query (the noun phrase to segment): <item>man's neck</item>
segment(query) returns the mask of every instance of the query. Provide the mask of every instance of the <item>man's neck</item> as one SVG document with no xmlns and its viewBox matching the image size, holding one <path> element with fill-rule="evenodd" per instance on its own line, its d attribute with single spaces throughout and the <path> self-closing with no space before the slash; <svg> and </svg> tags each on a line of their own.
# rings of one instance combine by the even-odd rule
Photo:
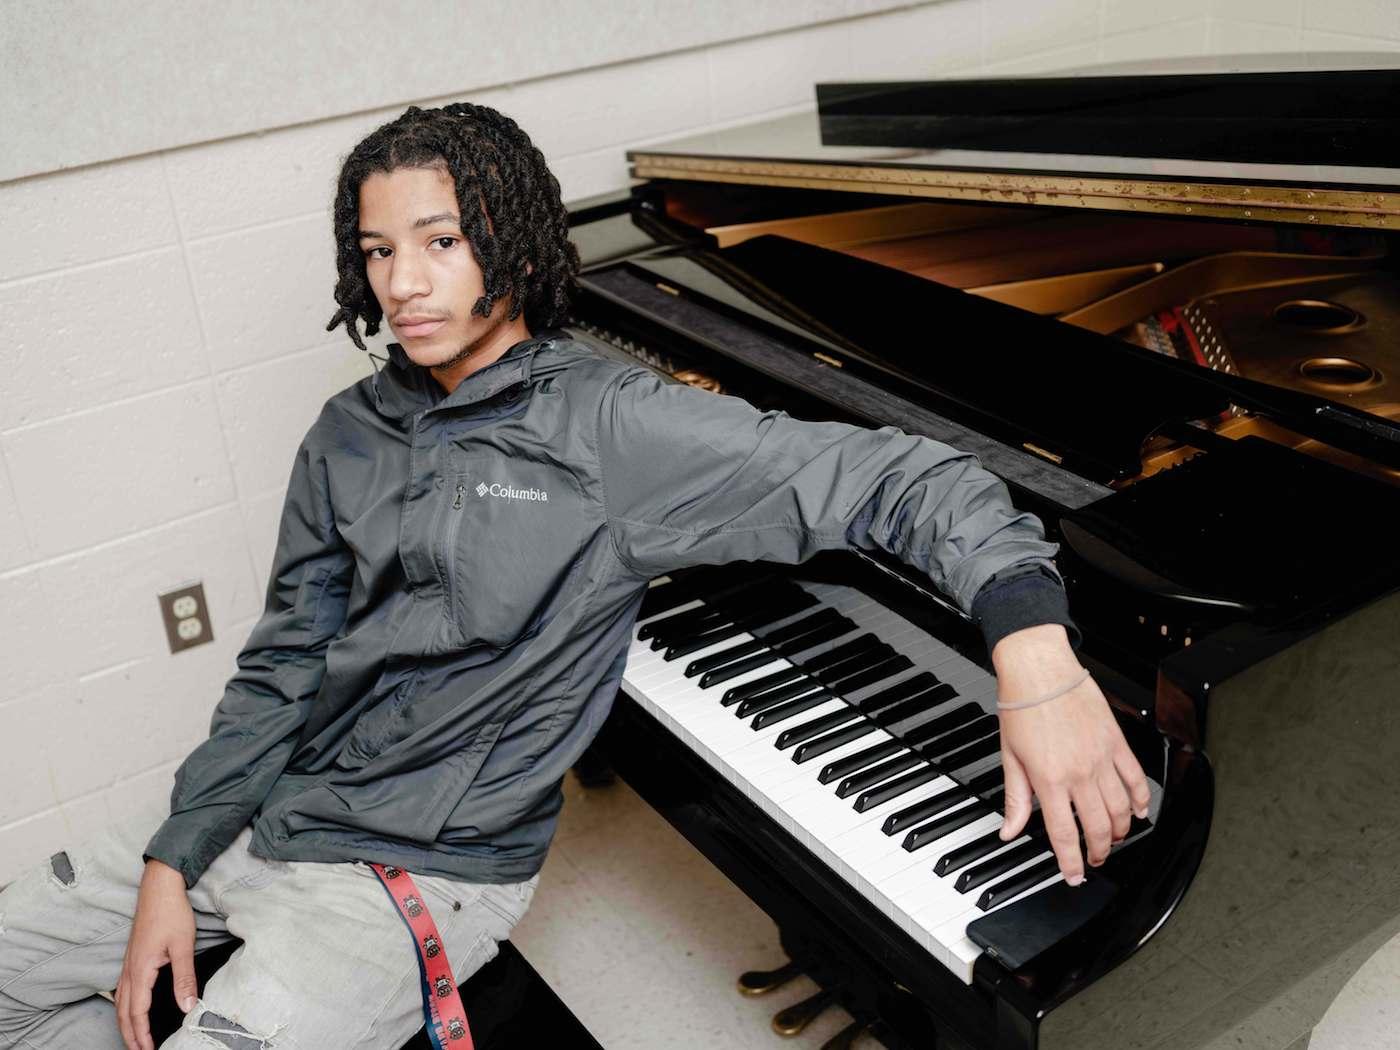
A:
<svg viewBox="0 0 1400 1050">
<path fill-rule="evenodd" d="M 472 374 L 499 360 L 513 346 L 532 337 L 523 315 L 512 321 L 503 321 L 495 326 L 470 347 L 465 355 L 459 359 L 441 366 L 434 366 L 429 369 L 432 376 L 444 390 L 446 395 L 450 395 L 462 381 Z"/>
</svg>

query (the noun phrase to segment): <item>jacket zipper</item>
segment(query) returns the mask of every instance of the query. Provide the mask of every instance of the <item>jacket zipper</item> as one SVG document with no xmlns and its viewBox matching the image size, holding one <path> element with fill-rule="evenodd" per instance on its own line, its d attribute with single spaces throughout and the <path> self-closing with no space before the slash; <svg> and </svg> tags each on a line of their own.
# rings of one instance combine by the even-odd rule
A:
<svg viewBox="0 0 1400 1050">
<path fill-rule="evenodd" d="M 458 513 L 451 516 L 447 526 L 441 555 L 443 559 L 443 578 L 445 582 L 445 601 L 444 616 L 457 629 L 460 636 L 462 630 L 455 613 L 455 543 L 462 516 Z M 455 511 L 460 511 L 466 488 L 464 479 L 457 479 L 454 499 L 449 508 Z"/>
</svg>

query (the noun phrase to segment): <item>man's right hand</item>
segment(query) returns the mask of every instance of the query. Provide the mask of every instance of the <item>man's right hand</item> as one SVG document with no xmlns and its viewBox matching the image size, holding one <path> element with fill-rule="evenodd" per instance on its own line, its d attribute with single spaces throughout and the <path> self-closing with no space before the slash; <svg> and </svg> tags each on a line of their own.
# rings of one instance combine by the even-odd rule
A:
<svg viewBox="0 0 1400 1050">
<path fill-rule="evenodd" d="M 160 967 L 168 962 L 172 968 L 176 1004 L 186 1013 L 198 995 L 194 967 L 195 921 L 181 872 L 153 858 L 147 862 L 139 890 L 137 905 L 120 978 L 115 995 L 118 1024 L 127 1050 L 155 1050 L 149 1023 L 153 985 Z"/>
</svg>

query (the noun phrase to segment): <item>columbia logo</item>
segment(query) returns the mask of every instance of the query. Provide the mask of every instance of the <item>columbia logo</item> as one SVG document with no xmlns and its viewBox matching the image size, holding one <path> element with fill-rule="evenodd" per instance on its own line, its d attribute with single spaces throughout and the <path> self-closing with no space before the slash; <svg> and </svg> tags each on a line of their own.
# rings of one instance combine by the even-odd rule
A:
<svg viewBox="0 0 1400 1050">
<path fill-rule="evenodd" d="M 485 497 L 489 495 L 496 498 L 537 502 L 547 502 L 549 498 L 547 492 L 532 487 L 523 489 L 507 484 L 479 482 L 474 490 L 479 497 Z"/>
</svg>

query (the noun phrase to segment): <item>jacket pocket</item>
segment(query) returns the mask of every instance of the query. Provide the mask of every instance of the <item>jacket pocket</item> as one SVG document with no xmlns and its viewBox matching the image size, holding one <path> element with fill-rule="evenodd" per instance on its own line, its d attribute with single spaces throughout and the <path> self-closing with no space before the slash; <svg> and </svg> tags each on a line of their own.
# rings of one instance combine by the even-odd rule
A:
<svg viewBox="0 0 1400 1050">
<path fill-rule="evenodd" d="M 503 729 L 503 720 L 482 724 L 460 748 L 442 753 L 417 735 L 405 738 L 362 767 L 307 791 L 293 799 L 283 819 L 287 834 L 294 836 L 303 832 L 355 830 L 374 837 L 434 846 L 447 818 L 467 792 Z"/>
<path fill-rule="evenodd" d="M 582 489 L 571 471 L 555 462 L 480 453 L 467 458 L 470 470 L 451 492 L 442 530 L 450 612 L 463 645 L 504 649 L 539 631 L 569 597 L 569 584 L 577 573 L 590 518 Z"/>
</svg>

